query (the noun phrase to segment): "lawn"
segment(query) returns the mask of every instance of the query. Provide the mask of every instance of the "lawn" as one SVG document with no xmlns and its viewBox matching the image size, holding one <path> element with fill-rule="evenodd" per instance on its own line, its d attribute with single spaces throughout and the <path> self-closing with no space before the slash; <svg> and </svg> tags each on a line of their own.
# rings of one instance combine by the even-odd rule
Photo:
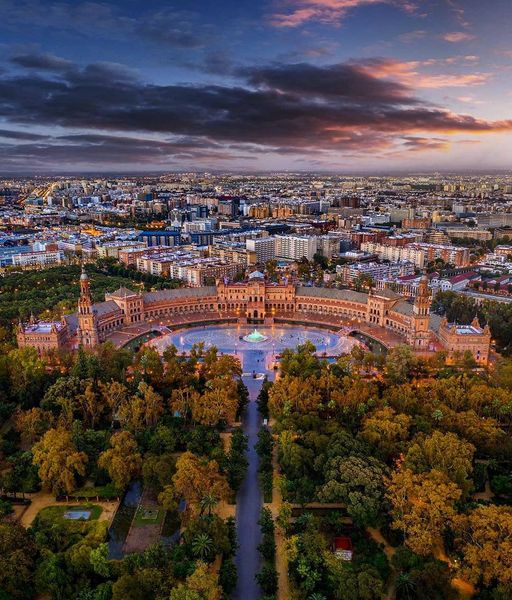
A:
<svg viewBox="0 0 512 600">
<path fill-rule="evenodd" d="M 137 527 L 141 527 L 149 525 L 158 525 L 162 523 L 164 519 L 165 515 L 165 510 L 162 509 L 155 506 L 145 506 L 140 505 L 138 508 L 133 520 L 133 526 Z"/>
<path fill-rule="evenodd" d="M 75 512 L 84 511 L 91 513 L 86 519 L 78 519 L 79 520 L 93 521 L 98 520 L 102 512 L 102 507 L 93 504 L 77 505 L 68 505 L 49 506 L 43 509 L 39 512 L 38 517 L 48 521 L 63 522 L 69 523 L 77 519 L 67 519 L 64 515 L 69 511 Z"/>
</svg>

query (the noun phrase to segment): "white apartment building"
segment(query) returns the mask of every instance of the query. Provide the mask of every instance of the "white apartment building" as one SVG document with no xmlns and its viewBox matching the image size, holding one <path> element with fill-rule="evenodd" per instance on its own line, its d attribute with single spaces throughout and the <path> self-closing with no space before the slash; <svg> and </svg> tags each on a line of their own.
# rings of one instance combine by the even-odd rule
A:
<svg viewBox="0 0 512 600">
<path fill-rule="evenodd" d="M 306 258 L 311 261 L 317 251 L 318 243 L 318 236 L 312 236 L 278 235 L 275 236 L 276 243 L 275 250 L 276 257 L 294 260 L 299 260 L 305 257 Z"/>
<path fill-rule="evenodd" d="M 276 254 L 276 240 L 273 236 L 246 240 L 246 249 L 250 252 L 255 252 L 257 263 L 264 263 L 275 258 Z"/>
<path fill-rule="evenodd" d="M 13 266 L 18 266 L 24 268 L 50 266 L 62 263 L 64 255 L 60 249 L 55 251 L 38 251 L 25 253 L 15 254 L 12 257 L 12 262 Z"/>
<path fill-rule="evenodd" d="M 361 245 L 361 250 L 368 253 L 377 255 L 380 260 L 388 260 L 391 262 L 411 262 L 418 268 L 424 268 L 426 261 L 426 252 L 420 248 L 408 246 L 389 246 L 373 242 L 363 242 Z"/>
<path fill-rule="evenodd" d="M 375 282 L 382 279 L 402 277 L 414 274 L 415 270 L 414 264 L 410 262 L 398 263 L 380 263 L 371 262 L 367 263 L 356 263 L 336 266 L 336 273 L 341 276 L 342 283 L 349 284 L 353 283 L 359 275 L 369 275 Z"/>
</svg>

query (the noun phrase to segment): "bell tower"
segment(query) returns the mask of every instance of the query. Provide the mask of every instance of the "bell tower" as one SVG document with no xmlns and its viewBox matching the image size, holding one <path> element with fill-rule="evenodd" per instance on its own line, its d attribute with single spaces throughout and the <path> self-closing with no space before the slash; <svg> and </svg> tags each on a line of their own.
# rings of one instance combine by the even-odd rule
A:
<svg viewBox="0 0 512 600">
<path fill-rule="evenodd" d="M 430 340 L 429 323 L 430 308 L 432 301 L 432 297 L 429 288 L 427 275 L 423 275 L 420 280 L 417 293 L 414 299 L 412 321 L 411 344 L 416 348 L 422 348 L 426 349 Z"/>
<path fill-rule="evenodd" d="M 82 264 L 82 272 L 80 278 L 80 297 L 78 303 L 78 344 L 87 348 L 92 348 L 99 344 L 99 338 L 95 314 L 91 295 L 89 278 Z"/>
</svg>

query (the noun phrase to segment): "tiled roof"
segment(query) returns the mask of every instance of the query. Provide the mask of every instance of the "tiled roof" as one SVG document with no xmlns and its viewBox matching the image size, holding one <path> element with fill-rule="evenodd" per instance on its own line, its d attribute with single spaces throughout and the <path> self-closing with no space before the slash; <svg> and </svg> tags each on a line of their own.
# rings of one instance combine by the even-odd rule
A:
<svg viewBox="0 0 512 600">
<path fill-rule="evenodd" d="M 402 301 L 404 302 L 399 302 L 394 306 L 393 306 L 392 310 L 397 312 L 400 314 L 407 316 L 411 316 L 413 313 L 413 305 L 406 301 Z"/>
<path fill-rule="evenodd" d="M 296 295 L 303 297 L 326 298 L 344 300 L 352 302 L 356 302 L 367 305 L 368 295 L 364 293 L 351 290 L 343 290 L 324 288 L 298 286 L 296 289 Z"/>
<path fill-rule="evenodd" d="M 144 294 L 144 302 L 146 303 L 163 301 L 181 298 L 209 296 L 209 297 L 218 295 L 216 286 L 203 286 L 205 287 L 189 288 L 182 288 L 166 290 L 161 290 Z"/>
<path fill-rule="evenodd" d="M 124 298 L 128 296 L 137 295 L 137 292 L 135 292 L 125 287 L 122 287 L 117 290 L 113 292 L 105 294 L 108 296 L 120 298 Z"/>
<path fill-rule="evenodd" d="M 94 304 L 94 308 L 95 312 L 98 316 L 102 316 L 108 314 L 113 313 L 117 311 L 122 312 L 118 305 L 112 300 L 108 300 L 110 301 L 105 301 L 100 303 Z"/>
</svg>

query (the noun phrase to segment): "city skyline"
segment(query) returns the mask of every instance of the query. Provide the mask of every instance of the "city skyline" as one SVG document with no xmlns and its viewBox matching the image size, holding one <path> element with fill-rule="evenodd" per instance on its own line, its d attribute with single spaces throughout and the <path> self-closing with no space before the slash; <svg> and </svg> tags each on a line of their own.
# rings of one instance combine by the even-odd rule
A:
<svg viewBox="0 0 512 600">
<path fill-rule="evenodd" d="M 277 170 L 360 173 L 509 170 L 512 147 L 512 86 L 508 83 L 512 57 L 511 28 L 512 6 L 504 0 L 494 0 L 485 7 L 475 0 L 460 1 L 330 0 L 272 0 L 261 3 L 225 0 L 219 3 L 195 2 L 193 10 L 185 3 L 152 2 L 142 8 L 137 2 L 53 2 L 0 0 L 3 58 L 0 71 L 0 170 L 5 173 L 212 171 L 260 172 Z"/>
</svg>

